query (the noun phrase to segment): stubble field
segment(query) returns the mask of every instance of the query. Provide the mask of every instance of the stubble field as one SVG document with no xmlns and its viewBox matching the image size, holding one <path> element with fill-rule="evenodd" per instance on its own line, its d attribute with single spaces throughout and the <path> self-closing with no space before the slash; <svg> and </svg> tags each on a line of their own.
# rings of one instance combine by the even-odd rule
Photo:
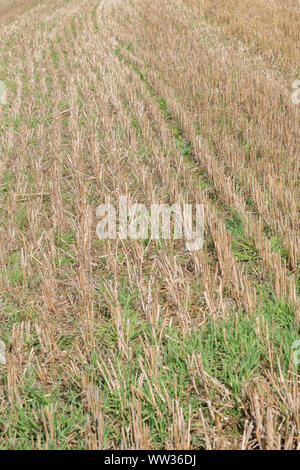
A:
<svg viewBox="0 0 300 470">
<path fill-rule="evenodd" d="M 300 79 L 300 8 L 298 0 L 219 1 L 215 0 L 87 0 L 5 1 L 0 1 L 0 79 L 6 86 L 6 104 L 0 104 L 0 339 L 5 345 L 5 358 L 0 365 L 0 448 L 11 449 L 300 449 L 299 333 L 300 307 L 299 183 L 300 104 L 291 99 L 295 80 Z M 96 207 L 108 201 L 117 205 L 120 194 L 140 204 L 187 202 L 205 206 L 205 242 L 202 250 L 188 251 L 183 240 L 98 240 Z"/>
</svg>

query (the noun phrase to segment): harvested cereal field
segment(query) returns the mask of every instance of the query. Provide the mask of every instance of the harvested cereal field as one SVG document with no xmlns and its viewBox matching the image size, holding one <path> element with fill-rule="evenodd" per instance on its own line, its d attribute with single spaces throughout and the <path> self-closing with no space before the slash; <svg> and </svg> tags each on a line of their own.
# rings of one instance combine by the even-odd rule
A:
<svg viewBox="0 0 300 470">
<path fill-rule="evenodd" d="M 299 241 L 300 57 L 300 5 L 298 0 L 96 0 L 0 0 L 0 439 L 0 449 L 99 449 L 103 450 L 300 449 L 300 245 Z M 120 199 L 149 208 L 158 204 L 204 206 L 204 243 L 191 249 L 183 236 L 160 236 L 131 214 L 128 231 L 116 234 L 113 226 L 102 239 L 98 230 L 104 220 L 99 205 L 120 208 Z M 137 225 L 143 226 L 143 236 L 137 237 Z M 175 232 L 175 214 L 170 223 Z"/>
</svg>

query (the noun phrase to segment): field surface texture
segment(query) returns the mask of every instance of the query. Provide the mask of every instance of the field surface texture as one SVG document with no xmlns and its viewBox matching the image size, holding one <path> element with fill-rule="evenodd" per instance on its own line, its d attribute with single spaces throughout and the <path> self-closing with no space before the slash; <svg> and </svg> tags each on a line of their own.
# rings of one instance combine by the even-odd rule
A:
<svg viewBox="0 0 300 470">
<path fill-rule="evenodd" d="M 300 449 L 300 317 L 299 172 L 300 126 L 300 3 L 295 0 L 45 0 L 0 0 L 0 91 L 5 89 L 0 109 L 0 449 Z M 188 251 L 184 239 L 102 239 L 97 236 L 97 206 L 108 202 L 118 208 L 119 196 L 126 196 L 131 204 L 204 204 L 204 248 Z"/>
</svg>

